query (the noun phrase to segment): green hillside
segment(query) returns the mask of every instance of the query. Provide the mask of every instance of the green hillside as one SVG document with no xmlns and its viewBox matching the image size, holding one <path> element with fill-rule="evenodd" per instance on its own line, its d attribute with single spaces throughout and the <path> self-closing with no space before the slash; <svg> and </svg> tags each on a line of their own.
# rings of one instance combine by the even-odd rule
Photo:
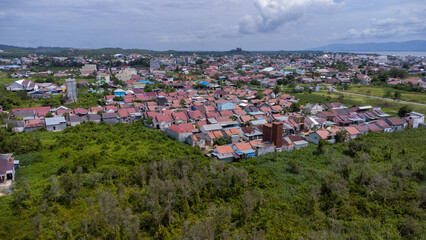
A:
<svg viewBox="0 0 426 240">
<path fill-rule="evenodd" d="M 414 129 L 391 134 L 375 133 L 352 142 L 333 145 L 314 146 L 290 152 L 275 153 L 233 164 L 228 164 L 207 158 L 197 149 L 170 139 L 158 131 L 147 129 L 139 123 L 127 125 L 86 124 L 69 128 L 59 133 L 38 132 L 18 134 L 0 130 L 0 152 L 14 152 L 24 167 L 17 170 L 16 188 L 13 193 L 0 198 L 0 239 L 254 239 L 419 239 L 426 234 L 425 228 L 426 186 L 425 181 L 426 129 Z"/>
</svg>

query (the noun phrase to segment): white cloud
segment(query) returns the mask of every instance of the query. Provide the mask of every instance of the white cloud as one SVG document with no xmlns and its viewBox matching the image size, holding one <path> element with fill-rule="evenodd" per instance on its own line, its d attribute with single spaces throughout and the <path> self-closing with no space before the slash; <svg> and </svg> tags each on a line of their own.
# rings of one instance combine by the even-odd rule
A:
<svg viewBox="0 0 426 240">
<path fill-rule="evenodd" d="M 275 30 L 279 27 L 286 23 L 298 20 L 300 18 L 308 11 L 321 9 L 337 4 L 332 0 L 256 0 L 255 5 L 256 8 L 259 13 L 258 15 L 245 15 L 240 20 L 238 28 L 238 32 L 245 34 L 249 34 L 257 32 L 270 32 Z"/>
<path fill-rule="evenodd" d="M 417 36 L 421 36 L 426 34 L 426 23 L 425 21 L 415 17 L 401 19 L 393 18 L 378 19 L 374 18 L 370 20 L 371 27 L 363 29 L 358 30 L 354 28 L 349 29 L 348 31 L 342 34 L 336 34 L 335 37 L 341 39 L 368 39 L 381 38 L 398 37 Z"/>
</svg>

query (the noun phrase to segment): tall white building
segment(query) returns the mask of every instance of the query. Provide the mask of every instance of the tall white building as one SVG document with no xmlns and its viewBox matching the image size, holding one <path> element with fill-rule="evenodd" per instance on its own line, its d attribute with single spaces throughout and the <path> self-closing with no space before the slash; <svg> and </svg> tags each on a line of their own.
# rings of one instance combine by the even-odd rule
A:
<svg viewBox="0 0 426 240">
<path fill-rule="evenodd" d="M 66 79 L 66 95 L 69 102 L 77 102 L 78 98 L 77 87 L 77 83 L 75 79 Z"/>
</svg>

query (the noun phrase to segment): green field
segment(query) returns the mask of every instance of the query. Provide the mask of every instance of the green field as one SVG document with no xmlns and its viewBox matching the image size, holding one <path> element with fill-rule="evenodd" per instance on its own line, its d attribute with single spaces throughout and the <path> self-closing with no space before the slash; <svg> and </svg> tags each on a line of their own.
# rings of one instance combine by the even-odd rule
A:
<svg viewBox="0 0 426 240">
<path fill-rule="evenodd" d="M 424 106 L 385 100 L 353 95 L 333 92 L 329 93 L 324 91 L 307 93 L 295 93 L 287 92 L 294 96 L 298 99 L 300 99 L 300 104 L 304 105 L 308 103 L 326 103 L 339 102 L 343 103 L 346 107 L 359 106 L 363 106 L 370 105 L 374 107 L 381 107 L 383 111 L 389 114 L 396 116 L 400 107 L 405 105 L 409 105 L 412 109 L 414 111 L 426 114 L 426 107 Z"/>
<path fill-rule="evenodd" d="M 63 132 L 56 133 L 40 132 L 17 134 L 0 129 L 0 152 L 14 152 L 24 167 L 17 170 L 17 179 L 13 193 L 0 198 L 0 239 L 421 239 L 426 233 L 425 211 L 426 204 L 425 159 L 426 129 L 410 129 L 394 133 L 373 133 L 351 142 L 318 147 L 314 145 L 290 152 L 274 153 L 251 159 L 243 159 L 238 163 L 228 164 L 205 157 L 199 150 L 170 139 L 158 131 L 145 128 L 140 123 L 111 125 L 90 123 L 68 128 Z"/>
<path fill-rule="evenodd" d="M 398 90 L 390 87 L 368 86 L 352 86 L 348 89 L 345 89 L 345 92 L 357 93 L 360 94 L 373 96 L 382 97 L 388 92 L 389 92 L 393 95 L 396 91 L 397 92 L 401 93 L 401 97 L 400 100 L 422 103 L 426 104 L 426 93 L 415 92 Z M 391 97 L 385 97 L 388 98 L 393 98 Z"/>
<path fill-rule="evenodd" d="M 8 85 L 14 82 L 15 81 L 19 80 L 20 79 L 13 78 L 9 78 L 7 74 L 5 73 L 0 73 L 0 85 Z"/>
</svg>

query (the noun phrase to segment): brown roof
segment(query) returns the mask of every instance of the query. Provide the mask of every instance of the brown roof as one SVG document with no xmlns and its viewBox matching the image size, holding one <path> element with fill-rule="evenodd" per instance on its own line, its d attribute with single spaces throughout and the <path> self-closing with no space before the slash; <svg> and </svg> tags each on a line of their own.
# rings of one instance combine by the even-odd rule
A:
<svg viewBox="0 0 426 240">
<path fill-rule="evenodd" d="M 330 135 L 328 131 L 326 130 L 319 130 L 315 132 L 323 139 L 327 139 L 329 136 Z"/>
<path fill-rule="evenodd" d="M 216 146 L 216 148 L 219 153 L 219 154 L 223 154 L 232 153 L 234 152 L 231 146 L 229 145 L 226 145 L 222 146 Z"/>
<path fill-rule="evenodd" d="M 250 150 L 252 149 L 252 147 L 249 142 L 244 142 L 242 143 L 236 143 L 234 144 L 237 148 L 239 151 Z"/>
<path fill-rule="evenodd" d="M 225 130 L 225 133 L 228 135 L 239 135 L 239 131 L 235 128 L 233 128 Z"/>
<path fill-rule="evenodd" d="M 401 125 L 405 124 L 404 120 L 401 118 L 395 117 L 390 118 L 386 119 L 394 126 Z"/>
</svg>

